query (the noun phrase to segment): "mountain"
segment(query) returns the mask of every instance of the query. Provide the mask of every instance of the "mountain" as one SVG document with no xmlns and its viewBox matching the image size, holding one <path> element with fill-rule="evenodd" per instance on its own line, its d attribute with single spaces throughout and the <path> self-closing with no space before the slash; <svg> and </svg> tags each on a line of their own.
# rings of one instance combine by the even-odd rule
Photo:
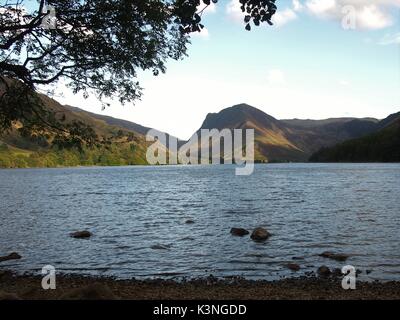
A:
<svg viewBox="0 0 400 320">
<path fill-rule="evenodd" d="M 255 129 L 255 157 L 257 161 L 277 162 L 288 161 L 307 161 L 312 154 L 323 147 L 332 146 L 348 139 L 356 138 L 375 131 L 377 128 L 379 121 L 371 118 L 358 119 L 354 118 L 343 118 L 320 120 L 301 120 L 297 119 L 289 120 L 279 120 L 271 116 L 256 108 L 246 104 L 240 104 L 223 110 L 218 113 L 212 113 L 208 114 L 201 127 L 197 132 L 203 129 Z"/>
<path fill-rule="evenodd" d="M 110 126 L 117 127 L 133 132 L 142 136 L 146 136 L 150 130 L 153 130 L 153 133 L 160 134 L 165 134 L 167 141 L 167 147 L 168 143 L 170 137 L 174 139 L 177 139 L 179 144 L 183 143 L 181 140 L 167 133 L 158 130 L 153 128 L 146 127 L 136 123 L 129 121 L 108 116 L 98 114 L 86 111 L 76 107 L 65 105 L 64 107 L 74 112 L 74 113 L 87 115 L 91 118 L 102 121 Z"/>
<path fill-rule="evenodd" d="M 80 114 L 80 115 L 84 114 L 90 117 L 91 118 L 96 119 L 102 121 L 107 125 L 121 128 L 143 135 L 146 135 L 149 130 L 151 130 L 151 128 L 145 127 L 141 125 L 125 120 L 115 118 L 90 112 L 80 109 L 80 108 L 68 105 L 64 105 L 64 108 L 68 109 L 76 114 Z"/>
<path fill-rule="evenodd" d="M 308 161 L 311 155 L 314 161 L 327 161 L 331 159 L 332 153 L 339 162 L 341 158 L 335 154 L 343 155 L 346 151 L 331 151 L 344 149 L 353 154 L 357 154 L 360 145 L 364 146 L 361 153 L 371 152 L 378 155 L 383 149 L 386 154 L 391 150 L 391 154 L 395 155 L 398 148 L 398 134 L 400 113 L 392 115 L 381 121 L 371 118 L 336 118 L 321 120 L 302 120 L 298 119 L 284 120 L 279 120 L 252 106 L 245 104 L 239 104 L 216 113 L 211 113 L 207 115 L 202 125 L 196 133 L 203 129 L 255 129 L 255 160 L 262 162 Z M 0 136 L 0 167 L 46 167 L 88 165 L 124 165 L 147 164 L 146 157 L 147 148 L 150 143 L 146 141 L 145 136 L 150 128 L 128 121 L 88 112 L 75 107 L 62 105 L 56 101 L 44 95 L 39 95 L 46 108 L 65 118 L 65 122 L 80 121 L 92 127 L 98 136 L 110 142 L 107 147 L 85 148 L 82 153 L 76 150 L 60 149 L 52 146 L 52 135 L 21 135 L 17 123 L 9 133 Z M 367 143 L 374 144 L 374 151 L 366 151 L 373 147 L 365 147 Z M 184 145 L 185 141 L 179 141 L 179 145 Z M 353 155 L 354 160 L 359 159 Z M 380 144 L 379 148 L 375 144 Z M 360 159 L 365 159 L 363 155 Z"/>
<path fill-rule="evenodd" d="M 75 107 L 61 105 L 61 104 L 45 95 L 39 94 L 40 98 L 44 104 L 45 108 L 56 113 L 58 117 L 65 117 L 65 122 L 80 121 L 92 127 L 98 136 L 111 142 L 107 146 L 92 148 L 85 148 L 82 153 L 75 150 L 60 149 L 52 146 L 52 141 L 53 137 L 49 134 L 40 135 L 20 135 L 17 123 L 11 131 L 0 136 L 0 168 L 49 167 L 87 165 L 124 165 L 147 164 L 146 157 L 148 142 L 146 142 L 145 135 L 150 128 L 147 128 L 134 123 L 88 112 Z"/>
<path fill-rule="evenodd" d="M 323 148 L 311 156 L 310 161 L 315 162 L 400 162 L 400 112 L 391 115 L 377 124 L 377 130 L 373 133 L 367 135 L 357 139 L 352 139 L 328 148 Z"/>
</svg>

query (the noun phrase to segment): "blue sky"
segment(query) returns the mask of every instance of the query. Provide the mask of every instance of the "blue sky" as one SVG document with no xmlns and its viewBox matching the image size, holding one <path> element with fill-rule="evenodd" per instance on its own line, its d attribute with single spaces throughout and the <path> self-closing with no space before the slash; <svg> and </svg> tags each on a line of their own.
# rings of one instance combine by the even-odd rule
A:
<svg viewBox="0 0 400 320">
<path fill-rule="evenodd" d="M 166 75 L 155 77 L 148 73 L 141 73 L 139 79 L 145 89 L 143 99 L 134 106 L 121 106 L 115 101 L 109 109 L 101 111 L 101 104 L 92 97 L 86 100 L 63 89 L 64 95 L 55 99 L 91 111 L 129 120 L 173 134 L 181 138 L 188 138 L 201 124 L 207 114 L 243 102 L 253 105 L 279 119 L 290 118 L 308 118 L 317 119 L 346 116 L 383 118 L 389 114 L 400 110 L 400 0 L 277 0 L 278 9 L 274 27 L 266 26 L 255 28 L 250 32 L 244 30 L 242 16 L 233 0 L 220 0 L 217 5 L 207 10 L 204 17 L 206 31 L 194 37 L 188 51 L 189 56 L 183 61 L 169 63 Z M 352 23 L 345 25 L 356 28 L 344 29 L 342 25 L 344 14 L 342 10 L 347 5 L 352 5 L 349 17 Z"/>
</svg>

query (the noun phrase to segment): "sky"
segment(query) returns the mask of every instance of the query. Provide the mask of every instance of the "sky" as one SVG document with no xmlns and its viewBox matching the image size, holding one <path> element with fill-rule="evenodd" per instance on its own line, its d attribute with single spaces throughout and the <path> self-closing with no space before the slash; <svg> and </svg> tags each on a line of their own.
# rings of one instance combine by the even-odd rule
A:
<svg viewBox="0 0 400 320">
<path fill-rule="evenodd" d="M 101 103 L 92 97 L 86 100 L 80 95 L 75 95 L 64 88 L 55 96 L 55 100 L 93 112 L 128 120 L 169 133 L 186 140 L 199 128 L 208 113 L 215 112 L 239 103 L 248 103 L 279 119 L 299 118 L 304 119 L 322 119 L 332 117 L 375 117 L 380 119 L 400 110 L 400 0 L 277 0 L 278 11 L 274 18 L 274 27 L 267 25 L 252 29 L 251 33 L 244 29 L 243 16 L 239 9 L 238 0 L 219 0 L 218 4 L 208 8 L 203 16 L 206 28 L 202 33 L 194 35 L 188 50 L 189 56 L 182 61 L 169 61 L 167 73 L 156 77 L 150 73 L 139 73 L 139 80 L 144 90 L 143 98 L 134 105 L 121 106 L 116 99 L 107 110 L 101 111 Z"/>
</svg>

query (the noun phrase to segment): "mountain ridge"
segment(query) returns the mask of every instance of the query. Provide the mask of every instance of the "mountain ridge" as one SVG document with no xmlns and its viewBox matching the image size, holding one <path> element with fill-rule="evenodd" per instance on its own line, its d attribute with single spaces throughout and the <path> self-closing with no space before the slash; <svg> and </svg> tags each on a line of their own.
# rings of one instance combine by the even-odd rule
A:
<svg viewBox="0 0 400 320">
<path fill-rule="evenodd" d="M 359 138 L 377 132 L 383 128 L 397 121 L 400 116 L 400 112 L 392 115 L 380 121 L 373 118 L 334 118 L 318 120 L 306 119 L 288 119 L 280 120 L 244 102 L 221 110 L 220 112 L 207 114 L 201 126 L 195 133 L 199 133 L 201 129 L 255 129 L 255 161 L 266 162 L 308 161 L 311 156 L 322 149 L 332 147 L 345 141 Z M 50 109 L 65 113 L 68 121 L 77 119 L 93 126 L 97 134 L 109 137 L 113 142 L 114 153 L 97 153 L 87 161 L 74 161 L 79 165 L 88 165 L 102 163 L 106 165 L 131 164 L 146 164 L 145 156 L 147 143 L 144 138 L 150 128 L 141 125 L 133 122 L 87 111 L 68 105 L 62 105 L 55 100 L 44 95 L 40 95 L 42 99 Z M 26 157 L 31 157 L 34 153 L 37 161 L 39 153 L 53 152 L 50 147 L 42 147 L 36 140 L 32 142 L 28 138 L 19 137 L 15 130 L 11 134 L 0 137 L 0 166 L 6 166 L 1 164 L 1 157 L 6 158 L 8 164 L 11 160 L 7 157 L 11 154 L 17 158 L 16 162 L 26 163 Z M 178 139 L 178 146 L 186 142 Z M 73 154 L 74 160 L 81 155 Z M 114 160 L 102 161 L 106 158 Z M 53 162 L 49 161 L 50 167 Z M 46 141 L 42 144 L 46 146 Z"/>
<path fill-rule="evenodd" d="M 315 153 L 310 158 L 311 162 L 400 162 L 400 112 L 389 115 L 387 118 L 380 121 L 377 125 L 378 129 L 374 132 L 359 138 L 348 140 L 331 147 L 321 149 Z"/>
<path fill-rule="evenodd" d="M 199 133 L 201 129 L 255 129 L 255 146 L 256 160 L 262 162 L 301 161 L 307 161 L 312 154 L 321 148 L 331 146 L 346 140 L 356 138 L 372 132 L 377 129 L 378 120 L 373 118 L 335 118 L 319 120 L 308 120 L 294 119 L 279 120 L 261 110 L 247 104 L 242 103 L 222 110 L 217 113 L 209 113 L 201 126 L 195 133 Z"/>
</svg>

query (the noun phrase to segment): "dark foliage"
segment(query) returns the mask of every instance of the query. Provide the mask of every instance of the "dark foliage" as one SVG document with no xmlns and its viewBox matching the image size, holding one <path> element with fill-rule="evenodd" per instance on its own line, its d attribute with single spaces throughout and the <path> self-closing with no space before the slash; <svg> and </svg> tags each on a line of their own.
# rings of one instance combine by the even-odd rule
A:
<svg viewBox="0 0 400 320">
<path fill-rule="evenodd" d="M 393 123 L 389 126 L 377 132 L 358 139 L 349 140 L 330 148 L 324 148 L 311 156 L 310 161 L 313 162 L 400 162 L 400 119 Z"/>
</svg>

